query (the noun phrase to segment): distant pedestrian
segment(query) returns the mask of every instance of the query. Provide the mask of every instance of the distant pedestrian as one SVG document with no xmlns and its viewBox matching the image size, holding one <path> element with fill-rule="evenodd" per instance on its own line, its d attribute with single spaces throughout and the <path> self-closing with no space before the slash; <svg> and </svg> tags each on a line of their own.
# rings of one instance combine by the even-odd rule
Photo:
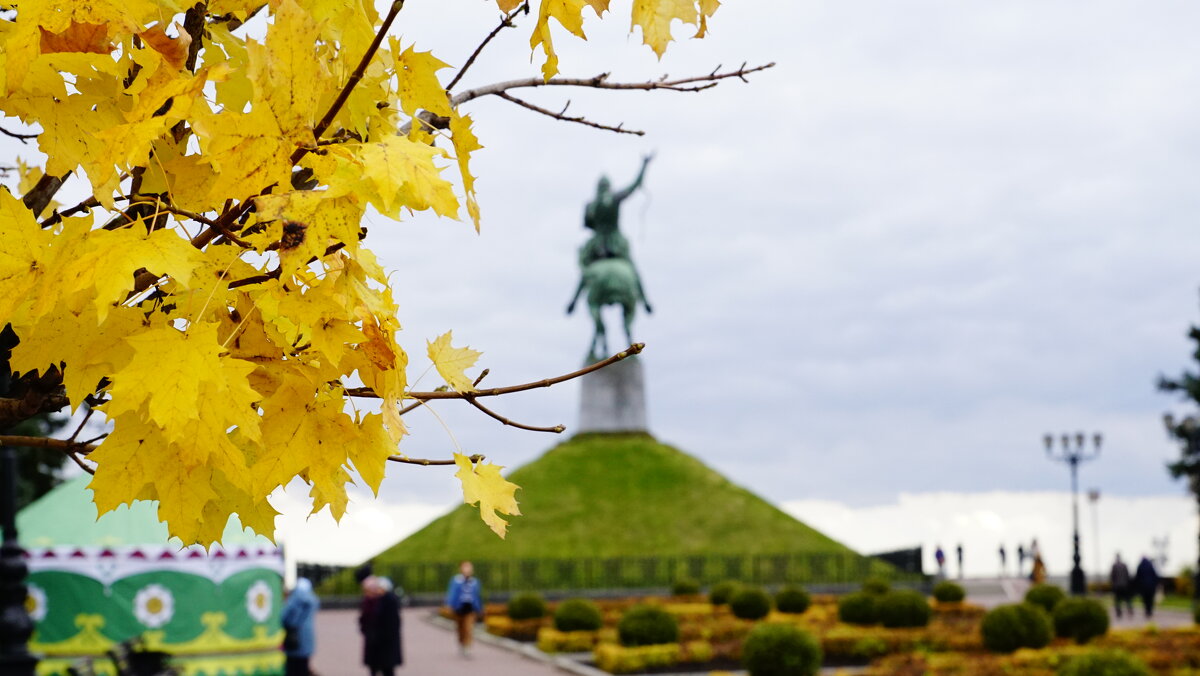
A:
<svg viewBox="0 0 1200 676">
<path fill-rule="evenodd" d="M 311 581 L 302 577 L 297 579 L 295 587 L 288 596 L 282 611 L 281 622 L 284 629 L 285 676 L 310 676 L 310 660 L 315 648 L 315 636 L 314 625 L 316 612 L 319 608 L 319 601 L 313 591 Z"/>
<path fill-rule="evenodd" d="M 372 676 L 392 676 L 396 667 L 403 664 L 401 632 L 400 599 L 393 591 L 391 581 L 384 577 L 370 576 L 363 580 L 364 595 L 359 619 L 360 629 L 363 636 L 363 662 Z"/>
<path fill-rule="evenodd" d="M 1007 557 L 1006 550 L 1003 544 L 1001 544 L 998 549 L 1000 564 L 1000 577 L 1003 578 L 1007 576 L 1007 572 L 1006 561 Z"/>
<path fill-rule="evenodd" d="M 938 569 L 938 577 L 943 579 L 946 577 L 945 570 L 946 556 L 940 544 L 936 548 L 935 555 L 935 559 Z"/>
<path fill-rule="evenodd" d="M 460 564 L 460 572 L 451 579 L 445 599 L 446 606 L 450 608 L 456 618 L 457 631 L 460 653 L 463 657 L 470 657 L 470 651 L 473 638 L 473 631 L 476 618 L 482 615 L 483 609 L 480 583 L 474 575 L 473 566 L 470 561 L 463 560 Z"/>
<path fill-rule="evenodd" d="M 1023 545 L 1019 543 L 1017 551 L 1017 577 L 1023 576 L 1023 568 L 1026 557 L 1027 556 L 1026 551 Z"/>
<path fill-rule="evenodd" d="M 1114 598 L 1115 613 L 1118 619 L 1123 617 L 1123 605 L 1131 619 L 1134 615 L 1132 602 L 1133 592 L 1131 576 L 1128 567 L 1117 553 L 1110 574 L 1110 581 Z"/>
<path fill-rule="evenodd" d="M 960 580 L 964 578 L 964 562 L 963 547 L 961 543 L 959 543 L 956 548 L 956 554 L 958 569 L 958 576 Z"/>
<path fill-rule="evenodd" d="M 1152 562 L 1144 555 L 1137 567 L 1133 584 L 1134 588 L 1141 598 L 1146 618 L 1152 618 L 1155 599 L 1159 584 L 1159 577 Z"/>
</svg>

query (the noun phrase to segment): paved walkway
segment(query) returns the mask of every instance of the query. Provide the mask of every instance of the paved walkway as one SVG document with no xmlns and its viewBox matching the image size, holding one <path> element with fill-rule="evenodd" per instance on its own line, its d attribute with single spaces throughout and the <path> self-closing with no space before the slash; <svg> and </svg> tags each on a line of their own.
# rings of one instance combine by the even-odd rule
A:
<svg viewBox="0 0 1200 676">
<path fill-rule="evenodd" d="M 990 608 L 1003 604 L 1021 601 L 1031 584 L 1028 580 L 1017 578 L 1005 578 L 1001 579 L 980 579 L 952 580 L 964 585 L 967 592 L 967 601 Z M 1108 606 L 1110 617 L 1110 625 L 1113 630 L 1139 628 L 1152 624 L 1161 628 L 1169 628 L 1187 626 L 1194 624 L 1191 614 L 1185 611 L 1173 609 L 1155 608 L 1154 617 L 1146 619 L 1142 611 L 1140 601 L 1135 599 L 1134 617 L 1116 618 L 1110 595 L 1098 596 L 1091 596 Z"/>
<path fill-rule="evenodd" d="M 397 675 L 440 676 L 563 676 L 561 672 L 552 667 L 495 647 L 476 642 L 471 660 L 460 657 L 453 633 L 430 624 L 426 619 L 431 610 L 427 608 L 403 610 L 403 635 L 405 664 L 396 671 Z M 314 672 L 320 676 L 366 676 L 368 672 L 361 664 L 361 642 L 357 624 L 357 610 L 326 610 L 319 613 L 317 619 L 317 649 L 312 664 Z"/>
</svg>

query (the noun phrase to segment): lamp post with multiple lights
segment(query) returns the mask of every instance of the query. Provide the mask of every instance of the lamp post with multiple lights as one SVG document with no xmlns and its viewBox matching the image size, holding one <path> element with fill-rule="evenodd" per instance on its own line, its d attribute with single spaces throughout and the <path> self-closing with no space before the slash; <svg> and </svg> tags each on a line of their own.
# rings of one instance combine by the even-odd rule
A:
<svg viewBox="0 0 1200 676">
<path fill-rule="evenodd" d="M 1086 595 L 1086 577 L 1081 565 L 1081 556 L 1079 526 L 1078 481 L 1078 467 L 1083 462 L 1096 459 L 1100 453 L 1102 442 L 1102 434 L 1097 432 L 1092 435 L 1092 450 L 1087 449 L 1087 435 L 1081 431 L 1072 436 L 1065 433 L 1061 435 L 1058 453 L 1055 452 L 1055 437 L 1051 434 L 1045 434 L 1044 440 L 1047 457 L 1052 460 L 1066 463 L 1070 470 L 1073 507 L 1073 567 L 1070 574 L 1070 591 L 1072 595 Z"/>
</svg>

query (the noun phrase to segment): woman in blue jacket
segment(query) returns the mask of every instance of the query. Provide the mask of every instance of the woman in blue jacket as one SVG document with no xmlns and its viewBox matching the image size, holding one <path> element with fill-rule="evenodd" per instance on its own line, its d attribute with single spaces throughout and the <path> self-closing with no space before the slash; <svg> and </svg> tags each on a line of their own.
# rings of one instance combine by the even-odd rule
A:
<svg viewBox="0 0 1200 676">
<path fill-rule="evenodd" d="M 309 579 L 301 577 L 288 597 L 282 612 L 282 624 L 285 630 L 284 648 L 286 656 L 285 676 L 310 676 L 309 661 L 315 649 L 315 635 L 314 626 L 316 613 L 319 608 L 319 601 L 313 591 L 312 584 Z"/>
<path fill-rule="evenodd" d="M 463 560 L 460 564 L 460 572 L 451 579 L 446 596 L 445 603 L 456 617 L 457 631 L 460 652 L 463 657 L 468 657 L 472 641 L 473 627 L 477 617 L 483 614 L 480 583 L 473 573 L 473 567 L 470 561 Z"/>
</svg>

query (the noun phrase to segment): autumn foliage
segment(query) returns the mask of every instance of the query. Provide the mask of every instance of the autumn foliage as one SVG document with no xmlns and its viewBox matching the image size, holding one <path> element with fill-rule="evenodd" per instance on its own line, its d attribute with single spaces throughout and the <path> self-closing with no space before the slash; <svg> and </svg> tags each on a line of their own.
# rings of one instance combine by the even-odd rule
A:
<svg viewBox="0 0 1200 676">
<path fill-rule="evenodd" d="M 364 244 L 363 216 L 370 210 L 396 220 L 418 210 L 481 224 L 469 161 L 481 147 L 471 121 L 444 86 L 447 63 L 386 34 L 403 1 L 381 16 L 370 0 L 215 0 L 194 5 L 170 0 L 24 1 L 0 5 L 0 81 L 3 113 L 35 129 L 44 167 L 22 166 L 18 196 L 0 189 L 0 325 L 9 324 L 19 340 L 10 357 L 13 371 L 52 376 L 73 409 L 89 402 L 112 423 L 111 433 L 97 446 L 80 448 L 94 474 L 91 487 L 101 513 L 137 499 L 159 500 L 159 516 L 184 543 L 217 541 L 232 513 L 257 532 L 271 536 L 276 513 L 267 496 L 298 476 L 310 486 L 315 508 L 343 515 L 351 476 L 377 492 L 389 457 L 402 458 L 403 413 L 416 403 L 408 386 L 409 355 L 397 344 L 397 306 L 387 273 Z M 503 536 L 506 515 L 518 514 L 514 485 L 501 478 L 499 467 L 456 452 L 465 500 L 479 505 L 485 522 Z M 717 0 L 634 0 L 632 21 L 655 52 L 662 54 L 677 18 L 704 32 Z M 606 12 L 608 0 L 540 0 L 530 46 L 544 55 L 543 78 L 559 72 L 551 34 L 564 30 L 583 37 L 583 11 Z M 471 393 L 477 352 L 452 345 L 449 333 L 428 342 L 426 356 L 453 392 Z M 63 180 L 87 184 L 92 197 L 72 207 L 51 200 Z M 519 0 L 497 0 L 502 12 L 517 10 Z"/>
</svg>

